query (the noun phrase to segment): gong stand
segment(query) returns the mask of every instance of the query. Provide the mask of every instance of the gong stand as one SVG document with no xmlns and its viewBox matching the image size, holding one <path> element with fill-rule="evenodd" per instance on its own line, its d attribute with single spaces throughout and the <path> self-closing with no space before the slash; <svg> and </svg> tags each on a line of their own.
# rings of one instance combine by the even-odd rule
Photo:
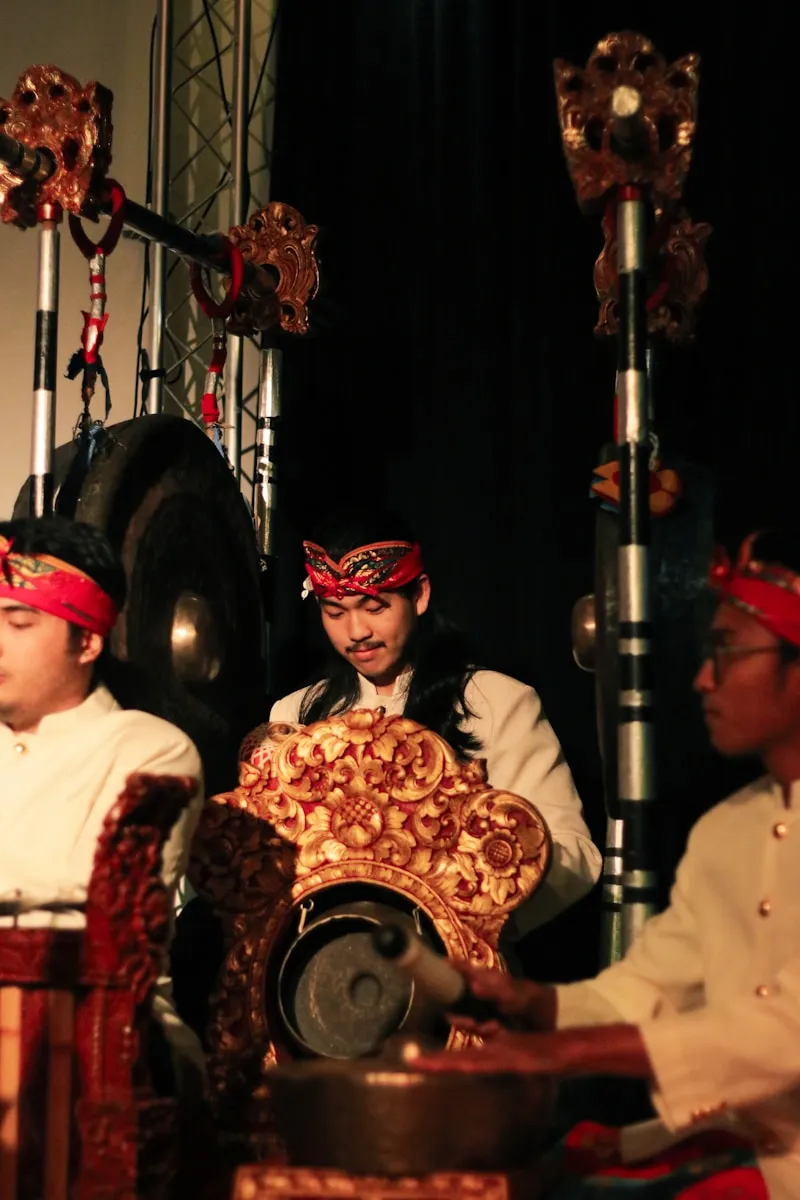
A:
<svg viewBox="0 0 800 1200">
<path fill-rule="evenodd" d="M 0 100 L 0 209 L 3 221 L 24 228 L 40 227 L 40 243 L 31 470 L 31 512 L 39 517 L 52 512 L 54 485 L 55 376 L 58 287 L 59 223 L 64 212 L 92 219 L 111 212 L 112 199 L 106 176 L 111 159 L 113 93 L 96 83 L 82 84 L 55 66 L 32 66 L 20 77 L 10 101 Z M 126 198 L 122 216 L 124 227 L 209 272 L 226 276 L 230 268 L 232 243 L 244 259 L 241 289 L 227 320 L 228 331 L 239 336 L 270 336 L 274 345 L 278 335 L 308 333 L 308 305 L 318 288 L 318 270 L 313 250 L 317 232 L 297 211 L 276 201 L 224 236 L 202 237 Z M 274 491 L 256 481 L 256 496 L 263 496 L 258 538 L 265 556 L 272 552 L 271 526 L 274 513 Z"/>
<path fill-rule="evenodd" d="M 669 66 L 648 39 L 634 32 L 609 35 L 595 46 L 584 69 L 556 60 L 555 84 L 564 152 L 578 200 L 584 212 L 602 211 L 605 246 L 594 267 L 594 283 L 602 306 L 596 332 L 617 337 L 614 460 L 597 469 L 604 482 L 597 493 L 617 515 L 616 629 L 598 628 L 610 612 L 584 600 L 582 612 L 597 634 L 597 653 L 590 667 L 598 672 L 598 703 L 601 707 L 608 675 L 616 681 L 616 747 L 609 746 L 600 713 L 601 751 L 616 760 L 616 779 L 606 785 L 608 829 L 603 880 L 603 965 L 620 958 L 657 906 L 655 803 L 656 799 L 650 515 L 668 515 L 673 504 L 653 503 L 659 487 L 648 388 L 648 339 L 659 334 L 674 342 L 686 341 L 694 332 L 694 308 L 708 285 L 702 250 L 711 228 L 692 224 L 679 203 L 690 164 L 696 124 L 700 58 L 692 53 Z M 596 593 L 607 585 L 600 578 Z"/>
</svg>

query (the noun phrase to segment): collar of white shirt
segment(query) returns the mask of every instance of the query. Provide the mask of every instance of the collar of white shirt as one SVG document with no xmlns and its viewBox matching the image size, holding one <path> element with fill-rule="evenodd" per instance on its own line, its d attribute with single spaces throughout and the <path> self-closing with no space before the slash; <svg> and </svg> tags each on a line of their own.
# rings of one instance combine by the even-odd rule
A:
<svg viewBox="0 0 800 1200">
<path fill-rule="evenodd" d="M 395 680 L 392 692 L 384 694 L 379 693 L 375 684 L 359 673 L 360 701 L 366 707 L 373 708 L 383 706 L 387 707 L 405 703 L 413 672 L 411 667 L 406 667 Z"/>
<path fill-rule="evenodd" d="M 119 708 L 115 699 L 105 687 L 100 686 L 96 688 L 78 705 L 66 710 L 46 715 L 41 721 L 36 734 L 25 733 L 24 737 L 26 742 L 35 737 L 39 739 L 54 736 L 60 737 L 75 732 L 88 721 L 96 720 Z M 0 723 L 0 741 L 15 742 L 20 739 L 20 735 L 11 730 L 9 726 Z"/>
</svg>

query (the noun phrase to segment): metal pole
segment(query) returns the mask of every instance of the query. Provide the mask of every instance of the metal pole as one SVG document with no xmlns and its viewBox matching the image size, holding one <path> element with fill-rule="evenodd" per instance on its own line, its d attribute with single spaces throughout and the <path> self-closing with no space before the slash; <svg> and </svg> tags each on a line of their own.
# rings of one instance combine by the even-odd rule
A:
<svg viewBox="0 0 800 1200">
<path fill-rule="evenodd" d="M 648 405 L 645 259 L 645 203 L 639 187 L 624 186 L 619 189 L 617 214 L 619 303 L 618 368 L 620 482 L 620 540 L 618 556 L 619 614 L 618 805 L 624 828 L 622 852 L 622 947 L 623 953 L 655 910 L 657 877 L 653 865 L 652 821 L 655 797 L 652 631 L 652 617 L 648 555 L 650 538 L 649 499 L 650 431 Z"/>
<path fill-rule="evenodd" d="M 152 210 L 164 218 L 168 211 L 169 185 L 172 41 L 172 0 L 159 0 L 158 19 L 158 48 L 156 74 L 156 95 L 153 110 L 154 127 L 152 131 L 153 161 L 153 181 Z M 163 332 L 166 302 L 167 257 L 165 247 L 157 243 L 153 247 L 150 268 L 150 316 L 148 346 L 150 368 L 151 372 L 160 372 L 163 365 Z M 147 388 L 146 411 L 151 415 L 161 411 L 163 404 L 163 380 L 161 375 L 152 375 Z"/>
<path fill-rule="evenodd" d="M 60 224 L 63 215 L 59 205 L 42 206 L 39 213 L 39 243 L 36 335 L 33 394 L 33 409 L 29 503 L 31 516 L 40 517 L 52 515 L 54 494 L 53 465 L 55 438 L 57 340 L 59 286 Z"/>
<path fill-rule="evenodd" d="M 237 226 L 246 222 L 249 197 L 249 174 L 248 151 L 250 90 L 249 74 L 251 39 L 251 0 L 237 0 L 234 25 L 234 85 L 232 111 L 232 186 L 230 216 L 230 226 Z M 229 459 L 236 479 L 241 479 L 241 440 L 243 373 L 243 338 L 231 335 L 229 342 L 228 356 L 225 374 L 225 410 L 226 440 Z"/>
<path fill-rule="evenodd" d="M 253 507 L 258 547 L 266 574 L 265 608 L 266 612 L 265 635 L 265 659 L 267 666 L 267 692 L 271 689 L 271 668 L 272 660 L 270 631 L 272 620 L 271 594 L 273 585 L 272 565 L 277 550 L 277 534 L 275 522 L 277 507 L 275 453 L 275 445 L 281 410 L 281 386 L 282 352 L 274 347 L 263 347 L 261 353 L 260 385 L 256 437 L 256 460 L 254 476 Z"/>
</svg>

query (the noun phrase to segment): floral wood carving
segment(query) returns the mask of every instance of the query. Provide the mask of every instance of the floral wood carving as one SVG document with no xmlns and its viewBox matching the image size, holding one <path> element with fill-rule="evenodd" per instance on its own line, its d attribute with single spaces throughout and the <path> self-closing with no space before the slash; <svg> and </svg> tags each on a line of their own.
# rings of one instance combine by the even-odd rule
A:
<svg viewBox="0 0 800 1200">
<path fill-rule="evenodd" d="M 435 733 L 402 716 L 387 716 L 380 710 L 357 710 L 307 726 L 265 725 L 254 731 L 242 745 L 239 788 L 215 797 L 207 804 L 194 840 L 190 874 L 195 887 L 209 898 L 226 923 L 229 949 L 221 974 L 210 1033 L 212 1078 L 220 1092 L 255 1086 L 258 1077 L 282 1052 L 272 1038 L 264 993 L 271 950 L 300 902 L 335 884 L 360 882 L 397 892 L 428 916 L 451 956 L 487 966 L 498 964 L 497 943 L 507 915 L 539 887 L 551 858 L 551 840 L 542 816 L 523 799 L 488 787 L 483 762 L 460 763 L 450 746 Z M 467 1035 L 453 1030 L 450 1046 L 466 1044 Z"/>
<path fill-rule="evenodd" d="M 274 294 L 244 287 L 228 322 L 229 332 L 244 335 L 271 330 L 277 326 L 286 334 L 305 335 L 309 330 L 308 304 L 316 296 L 319 286 L 319 270 L 314 250 L 319 227 L 307 223 L 301 214 L 289 205 L 275 201 L 251 217 L 247 224 L 232 228 L 226 236 L 240 251 L 244 260 L 256 266 L 272 267 L 279 275 Z"/>
<path fill-rule="evenodd" d="M 690 165 L 696 129 L 700 58 L 691 53 L 669 65 L 650 40 L 635 32 L 611 33 L 595 46 L 584 69 L 557 59 L 554 68 L 559 121 L 568 168 L 581 206 L 598 202 L 615 186 L 634 183 L 648 188 L 656 205 L 679 201 Z M 629 89 L 626 94 L 637 109 L 632 137 L 621 138 L 620 119 L 612 108 L 619 88 Z"/>
<path fill-rule="evenodd" d="M 516 796 L 488 787 L 483 761 L 459 762 L 450 746 L 436 734 L 404 716 L 387 716 L 380 710 L 355 710 L 286 734 L 284 727 L 265 726 L 254 747 L 252 735 L 243 749 L 250 759 L 241 763 L 239 788 L 214 798 L 202 824 L 215 820 L 213 805 L 242 810 L 271 827 L 271 836 L 295 848 L 294 877 L 298 883 L 334 866 L 345 877 L 357 863 L 389 882 L 396 872 L 423 879 L 457 916 L 494 947 L 507 915 L 537 889 L 550 860 L 550 838 L 543 818 L 530 804 Z M 242 912 L 253 908 L 248 886 L 228 877 L 224 906 Z M 285 849 L 274 867 L 275 880 L 289 878 L 290 864 Z M 206 878 L 212 871 L 209 854 L 196 866 Z M 212 885 L 220 893 L 219 875 Z M 212 850 L 217 824 L 208 847 Z"/>
<path fill-rule="evenodd" d="M 712 231 L 710 224 L 693 222 L 684 208 L 657 210 L 655 214 L 655 231 L 648 248 L 649 272 L 650 276 L 647 309 L 648 332 L 652 334 L 662 333 L 669 342 L 678 343 L 694 340 L 697 309 L 708 288 L 709 276 L 705 258 L 705 245 Z M 594 285 L 600 304 L 599 320 L 594 332 L 613 336 L 618 332 L 617 292 L 617 240 L 615 207 L 609 204 L 602 222 L 605 243 L 594 269 Z"/>
<path fill-rule="evenodd" d="M 168 1200 L 177 1165 L 177 1109 L 174 1099 L 157 1099 L 152 1086 L 148 1049 L 152 991 L 163 966 L 170 930 L 170 903 L 162 878 L 162 850 L 174 825 L 197 791 L 197 780 L 131 774 L 122 795 L 106 817 L 98 843 L 86 901 L 86 928 L 0 928 L 0 988 L 19 995 L 9 1020 L 25 1051 L 10 1062 L 4 1097 L 15 1110 L 20 1136 L 10 1148 L 12 1169 L 24 1172 L 32 1161 L 38 1173 L 36 1186 L 19 1194 L 41 1195 L 45 1175 L 64 1182 L 63 1192 L 81 1200 Z"/>
<path fill-rule="evenodd" d="M 37 65 L 29 68 L 20 78 L 10 99 L 0 99 L 0 131 L 34 149 L 47 148 L 55 159 L 56 170 L 45 182 L 21 181 L 19 177 L 0 165 L 0 207 L 3 222 L 16 224 L 24 228 L 35 227 L 36 209 L 42 205 L 56 205 L 68 212 L 96 218 L 101 187 L 111 161 L 112 127 L 111 118 L 113 94 L 95 81 L 82 86 L 76 79 L 52 65 Z"/>
<path fill-rule="evenodd" d="M 188 777 L 129 775 L 124 792 L 106 817 L 98 843 L 86 904 L 87 933 L 84 974 L 90 982 L 114 982 L 131 990 L 136 1006 L 147 1002 L 161 972 L 171 933 L 171 905 L 160 875 L 163 848 L 176 822 L 197 791 L 197 781 Z"/>
</svg>

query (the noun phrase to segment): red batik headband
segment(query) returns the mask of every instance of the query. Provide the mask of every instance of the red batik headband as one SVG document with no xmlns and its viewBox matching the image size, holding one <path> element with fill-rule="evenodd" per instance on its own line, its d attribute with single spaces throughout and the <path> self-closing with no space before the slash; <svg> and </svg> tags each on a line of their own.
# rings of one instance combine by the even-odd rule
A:
<svg viewBox="0 0 800 1200">
<path fill-rule="evenodd" d="M 425 573 L 419 545 L 408 542 L 380 542 L 357 548 L 345 554 L 339 562 L 334 562 L 323 548 L 311 542 L 304 542 L 307 575 L 304 596 L 311 591 L 319 598 L 340 599 L 347 595 L 360 594 L 376 597 L 382 592 L 397 590 Z"/>
<path fill-rule="evenodd" d="M 800 575 L 786 568 L 754 559 L 752 555 L 753 544 L 758 535 L 753 533 L 743 542 L 734 567 L 724 551 L 718 551 L 711 569 L 710 585 L 721 597 L 745 611 L 776 636 L 794 645 L 800 646 Z"/>
<path fill-rule="evenodd" d="M 12 553 L 13 542 L 0 535 L 0 598 L 13 599 L 27 607 L 53 615 L 106 638 L 116 622 L 118 613 L 110 596 L 78 568 L 57 558 L 46 555 Z"/>
</svg>

